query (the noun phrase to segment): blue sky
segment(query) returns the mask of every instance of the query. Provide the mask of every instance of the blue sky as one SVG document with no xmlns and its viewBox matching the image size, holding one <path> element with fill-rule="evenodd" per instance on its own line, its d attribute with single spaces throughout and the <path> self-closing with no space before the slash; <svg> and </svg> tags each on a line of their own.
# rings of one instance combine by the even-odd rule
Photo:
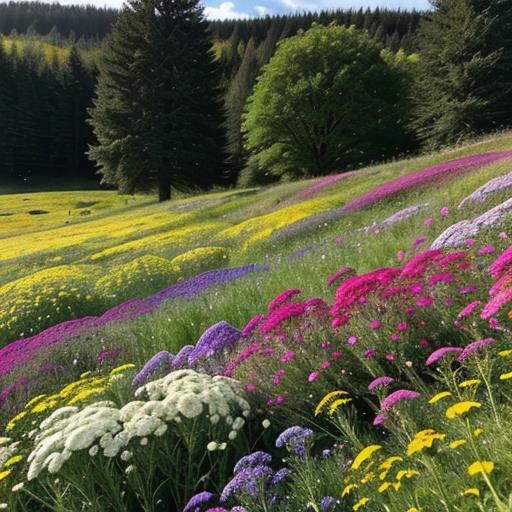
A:
<svg viewBox="0 0 512 512">
<path fill-rule="evenodd" d="M 237 18 L 246 18 L 269 14 L 280 14 L 305 10 L 316 11 L 324 9 L 336 9 L 389 7 L 388 8 L 415 9 L 419 10 L 428 9 L 430 5 L 428 0 L 203 0 L 206 15 L 210 18 L 214 19 Z M 103 6 L 118 7 L 122 6 L 123 0 L 60 0 L 60 4 L 91 4 L 99 7 Z"/>
</svg>

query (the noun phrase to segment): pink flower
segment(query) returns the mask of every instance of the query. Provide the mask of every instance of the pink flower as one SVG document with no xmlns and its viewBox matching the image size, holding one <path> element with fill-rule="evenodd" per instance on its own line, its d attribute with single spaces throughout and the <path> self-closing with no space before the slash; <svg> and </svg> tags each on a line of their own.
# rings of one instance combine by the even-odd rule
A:
<svg viewBox="0 0 512 512">
<path fill-rule="evenodd" d="M 425 227 L 427 227 L 431 225 L 432 225 L 433 221 L 433 219 L 432 218 L 428 218 L 423 222 L 425 223 L 423 223 Z"/>
<path fill-rule="evenodd" d="M 350 345 L 354 345 L 358 343 L 358 338 L 355 336 L 350 336 L 347 341 L 348 344 Z"/>
<path fill-rule="evenodd" d="M 419 343 L 421 347 L 425 347 L 429 346 L 429 343 L 427 339 L 421 339 L 419 342 Z"/>
<path fill-rule="evenodd" d="M 285 363 L 287 363 L 294 357 L 295 353 L 293 351 L 289 351 L 281 357 L 281 361 Z"/>
<path fill-rule="evenodd" d="M 385 420 L 386 419 L 384 413 L 379 413 L 375 418 L 372 425 L 377 426 L 383 423 Z"/>
<path fill-rule="evenodd" d="M 335 239 L 335 243 L 338 244 L 340 244 L 344 239 L 343 237 L 339 236 L 338 235 Z"/>
<path fill-rule="evenodd" d="M 381 409 L 384 411 L 388 410 L 399 402 L 405 400 L 412 400 L 417 398 L 421 395 L 418 392 L 410 390 L 405 389 L 401 389 L 390 394 L 382 401 L 381 405 Z"/>
<path fill-rule="evenodd" d="M 342 277 L 351 275 L 355 274 L 355 270 L 349 267 L 343 267 L 333 274 L 327 279 L 327 285 L 330 285 L 339 281 Z"/>
<path fill-rule="evenodd" d="M 496 342 L 496 340 L 492 338 L 484 338 L 486 339 L 479 340 L 471 343 L 466 346 L 458 358 L 459 361 L 463 361 L 478 350 Z"/>
<path fill-rule="evenodd" d="M 494 330 L 498 330 L 501 328 L 497 319 L 493 317 L 491 317 L 488 322 L 490 328 Z"/>
<path fill-rule="evenodd" d="M 378 387 L 389 385 L 390 383 L 394 382 L 394 378 L 387 376 L 380 376 L 382 377 L 378 377 L 371 381 L 369 385 L 368 384 L 368 389 L 372 390 Z"/>
<path fill-rule="evenodd" d="M 464 241 L 465 245 L 469 246 L 469 247 L 475 244 L 476 240 L 472 239 L 468 239 Z"/>
<path fill-rule="evenodd" d="M 443 301 L 443 302 L 445 306 L 451 306 L 453 303 L 453 299 L 449 298 L 448 298 Z"/>
<path fill-rule="evenodd" d="M 271 302 L 268 307 L 269 313 L 276 309 L 287 301 L 294 296 L 301 293 L 301 290 L 297 288 L 293 289 L 289 289 L 282 292 L 275 297 Z"/>
<path fill-rule="evenodd" d="M 482 302 L 478 300 L 472 302 L 466 306 L 461 310 L 457 316 L 458 318 L 462 318 L 471 315 L 475 310 L 481 303 Z"/>
<path fill-rule="evenodd" d="M 376 352 L 375 349 L 368 349 L 364 354 L 364 355 L 366 358 L 370 358 L 374 357 Z"/>
<path fill-rule="evenodd" d="M 436 362 L 447 354 L 450 353 L 458 352 L 459 353 L 463 351 L 463 349 L 459 347 L 444 347 L 436 350 L 432 353 L 430 355 L 427 359 L 425 364 L 428 366 Z"/>
<path fill-rule="evenodd" d="M 337 360 L 341 357 L 342 353 L 340 352 L 333 352 L 331 355 L 331 357 L 333 360 Z"/>
<path fill-rule="evenodd" d="M 499 237 L 503 239 L 507 239 L 508 237 L 507 233 L 504 231 L 503 231 L 499 233 Z"/>
<path fill-rule="evenodd" d="M 400 331 L 404 331 L 406 330 L 408 326 L 407 322 L 403 321 L 405 322 L 402 322 L 398 323 L 397 328 Z"/>
<path fill-rule="evenodd" d="M 284 371 L 286 370 L 281 369 L 279 371 L 278 369 L 277 375 L 281 377 L 282 376 L 284 376 L 286 372 Z"/>
<path fill-rule="evenodd" d="M 380 328 L 381 324 L 382 323 L 378 320 L 372 320 L 370 323 L 371 328 L 375 330 L 379 328 Z"/>
<path fill-rule="evenodd" d="M 416 305 L 420 307 L 428 307 L 432 305 L 433 304 L 433 300 L 431 298 L 427 297 L 421 297 L 416 301 Z"/>
<path fill-rule="evenodd" d="M 477 286 L 475 284 L 471 284 L 469 285 L 461 289 L 460 288 L 460 293 L 463 294 L 467 294 L 475 292 L 477 290 Z"/>
<path fill-rule="evenodd" d="M 400 338 L 399 337 L 398 333 L 394 332 L 393 332 L 390 337 L 392 341 L 396 341 Z"/>
<path fill-rule="evenodd" d="M 440 214 L 441 216 L 445 216 L 449 215 L 449 208 L 447 207 L 442 207 L 440 210 Z"/>
<path fill-rule="evenodd" d="M 327 340 L 321 344 L 321 348 L 324 349 L 326 349 L 330 347 L 331 346 L 331 342 Z"/>
<path fill-rule="evenodd" d="M 320 374 L 321 373 L 317 370 L 315 370 L 309 375 L 308 380 L 310 382 L 312 382 L 316 380 Z"/>
<path fill-rule="evenodd" d="M 398 251 L 396 256 L 399 261 L 402 261 L 405 257 L 405 252 L 402 250 L 400 250 Z"/>
<path fill-rule="evenodd" d="M 277 385 L 280 383 L 280 378 L 279 376 L 275 376 L 273 379 L 273 383 Z"/>
<path fill-rule="evenodd" d="M 253 384 L 247 384 L 246 388 L 248 392 L 252 392 L 256 390 L 256 386 Z"/>
<path fill-rule="evenodd" d="M 284 403 L 285 399 L 286 398 L 282 395 L 278 395 L 276 398 L 276 403 L 278 404 L 280 404 Z"/>
<path fill-rule="evenodd" d="M 445 272 L 441 272 L 436 274 L 431 277 L 429 281 L 429 285 L 433 286 L 440 282 L 449 283 L 453 282 L 455 278 L 454 278 L 453 274 Z"/>
<path fill-rule="evenodd" d="M 389 353 L 387 355 L 386 353 L 385 359 L 388 361 L 393 361 L 394 359 L 394 358 L 393 354 Z"/>
<path fill-rule="evenodd" d="M 321 364 L 321 368 L 324 369 L 326 369 L 330 367 L 331 363 L 328 361 L 323 361 Z"/>
<path fill-rule="evenodd" d="M 478 254 L 483 255 L 489 254 L 495 252 L 496 248 L 495 247 L 491 245 L 488 245 L 483 248 L 481 248 L 478 252 Z"/>
<path fill-rule="evenodd" d="M 416 238 L 414 242 L 413 243 L 413 247 L 416 247 L 424 243 L 426 240 L 427 239 L 426 236 L 421 236 L 417 238 Z"/>
</svg>

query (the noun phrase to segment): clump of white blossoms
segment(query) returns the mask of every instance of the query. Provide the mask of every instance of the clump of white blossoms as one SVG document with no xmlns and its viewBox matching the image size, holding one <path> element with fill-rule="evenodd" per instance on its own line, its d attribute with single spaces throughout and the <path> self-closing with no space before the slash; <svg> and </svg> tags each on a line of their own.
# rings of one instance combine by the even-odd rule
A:
<svg viewBox="0 0 512 512">
<path fill-rule="evenodd" d="M 210 427 L 205 446 L 226 447 L 220 439 L 210 439 L 215 435 L 225 435 L 231 440 L 235 439 L 250 412 L 250 405 L 242 396 L 242 391 L 238 383 L 232 379 L 220 376 L 213 377 L 190 370 L 179 370 L 143 386 L 136 391 L 136 396 L 139 400 L 129 402 L 120 409 L 112 402 L 103 401 L 88 405 L 81 409 L 69 406 L 58 409 L 42 423 L 35 439 L 35 448 L 28 457 L 29 467 L 27 478 L 32 481 L 45 469 L 52 474 L 58 472 L 74 452 L 87 450 L 91 457 L 101 453 L 106 457 L 115 457 L 121 454 L 120 459 L 127 461 L 133 452 L 126 449 L 132 440 L 138 438 L 136 446 L 144 446 L 149 436 L 161 437 L 169 431 L 178 435 L 176 427 L 185 421 L 195 419 L 202 415 Z"/>
</svg>

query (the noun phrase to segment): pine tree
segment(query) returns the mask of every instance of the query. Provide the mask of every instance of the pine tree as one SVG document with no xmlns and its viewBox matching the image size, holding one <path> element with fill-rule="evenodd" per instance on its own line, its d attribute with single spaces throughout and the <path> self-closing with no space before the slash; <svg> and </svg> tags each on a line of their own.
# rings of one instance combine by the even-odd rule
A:
<svg viewBox="0 0 512 512">
<path fill-rule="evenodd" d="M 454 143 L 468 136 L 491 129 L 499 125 L 510 125 L 512 121 L 512 105 L 510 98 L 512 79 L 511 52 L 510 48 L 512 43 L 511 16 L 512 0 L 436 0 L 434 12 L 422 22 L 418 37 L 420 57 L 415 95 L 417 100 L 416 117 L 413 125 L 424 145 L 433 148 Z"/>
<path fill-rule="evenodd" d="M 158 187 L 160 201 L 170 199 L 171 188 L 206 187 L 222 180 L 224 137 L 222 126 L 222 107 L 218 97 L 217 72 L 210 49 L 210 42 L 202 10 L 197 0 L 130 0 L 120 15 L 106 46 L 104 59 L 100 69 L 97 97 L 91 110 L 92 124 L 99 143 L 88 152 L 98 165 L 104 182 L 116 185 L 124 192 L 148 191 Z"/>
</svg>

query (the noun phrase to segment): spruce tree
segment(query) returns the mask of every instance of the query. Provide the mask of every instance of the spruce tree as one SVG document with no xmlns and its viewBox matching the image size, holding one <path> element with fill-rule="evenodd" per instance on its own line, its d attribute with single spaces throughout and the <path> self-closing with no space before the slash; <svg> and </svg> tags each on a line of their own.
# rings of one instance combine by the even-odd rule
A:
<svg viewBox="0 0 512 512">
<path fill-rule="evenodd" d="M 512 39 L 511 20 L 512 0 L 435 0 L 435 11 L 424 20 L 418 33 L 418 47 L 420 55 L 415 93 L 416 103 L 416 115 L 413 125 L 424 146 L 431 148 L 452 144 L 471 135 L 512 124 L 512 103 L 510 99 L 512 81 L 511 50 Z"/>
<path fill-rule="evenodd" d="M 222 180 L 224 138 L 222 108 L 218 94 L 217 75 L 202 9 L 197 0 L 130 0 L 122 11 L 106 45 L 93 107 L 90 111 L 92 125 L 99 143 L 89 151 L 90 156 L 98 165 L 104 182 L 117 185 L 122 192 L 149 191 L 158 187 L 160 201 L 170 199 L 171 187 L 179 189 L 194 187 L 206 188 Z"/>
</svg>

